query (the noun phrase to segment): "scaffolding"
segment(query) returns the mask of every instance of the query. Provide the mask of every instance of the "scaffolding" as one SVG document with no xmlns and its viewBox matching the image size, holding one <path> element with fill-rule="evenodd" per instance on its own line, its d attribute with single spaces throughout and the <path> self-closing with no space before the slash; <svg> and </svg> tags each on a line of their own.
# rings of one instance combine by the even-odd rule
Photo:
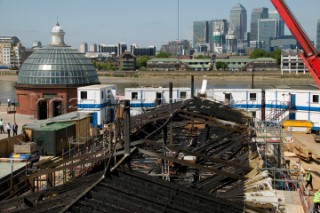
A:
<svg viewBox="0 0 320 213">
<path fill-rule="evenodd" d="M 272 101 L 270 105 L 270 111 L 266 116 L 264 120 L 270 123 L 275 124 L 281 124 L 284 119 L 283 115 L 289 110 L 290 110 L 290 102 L 286 101 L 280 101 L 279 105 L 278 102 L 279 101 Z"/>
<path fill-rule="evenodd" d="M 271 169 L 269 168 L 278 169 L 290 169 L 286 165 L 288 163 L 284 160 L 283 151 L 283 144 L 289 144 L 293 142 L 293 138 L 291 134 L 283 130 L 282 126 L 275 123 L 271 123 L 267 121 L 263 121 L 255 119 L 254 125 L 255 135 L 254 140 L 256 143 L 259 151 L 263 160 L 263 169 Z M 276 180 L 278 178 L 274 176 L 276 176 L 284 178 L 284 176 L 279 174 L 275 175 L 275 172 L 273 176 Z M 288 170 L 287 173 L 291 173 Z"/>
</svg>

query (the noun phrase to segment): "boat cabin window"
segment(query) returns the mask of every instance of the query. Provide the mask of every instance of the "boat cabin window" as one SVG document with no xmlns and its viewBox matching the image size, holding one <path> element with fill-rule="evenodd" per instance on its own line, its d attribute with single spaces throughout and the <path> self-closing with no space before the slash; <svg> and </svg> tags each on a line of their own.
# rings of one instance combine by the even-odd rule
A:
<svg viewBox="0 0 320 213">
<path fill-rule="evenodd" d="M 250 99 L 251 101 L 256 100 L 256 93 L 250 93 Z"/>
<path fill-rule="evenodd" d="M 101 91 L 101 99 L 104 99 L 104 93 L 105 92 Z"/>
<path fill-rule="evenodd" d="M 230 104 L 231 98 L 231 93 L 225 93 L 224 96 L 225 94 L 225 98 L 224 103 L 226 104 Z"/>
<path fill-rule="evenodd" d="M 312 102 L 315 103 L 319 103 L 319 95 L 313 95 L 312 98 Z"/>
<path fill-rule="evenodd" d="M 162 103 L 162 92 L 156 92 L 156 105 L 161 105 Z"/>
<path fill-rule="evenodd" d="M 80 94 L 81 99 L 87 99 L 87 91 L 81 91 Z"/>
<path fill-rule="evenodd" d="M 251 111 L 251 114 L 253 118 L 256 118 L 256 111 Z"/>
<path fill-rule="evenodd" d="M 186 97 L 186 93 L 187 92 L 184 91 L 180 92 L 180 97 L 181 99 L 185 99 Z"/>
<path fill-rule="evenodd" d="M 132 101 L 134 99 L 138 99 L 138 92 L 133 92 L 132 91 L 131 96 Z"/>
</svg>

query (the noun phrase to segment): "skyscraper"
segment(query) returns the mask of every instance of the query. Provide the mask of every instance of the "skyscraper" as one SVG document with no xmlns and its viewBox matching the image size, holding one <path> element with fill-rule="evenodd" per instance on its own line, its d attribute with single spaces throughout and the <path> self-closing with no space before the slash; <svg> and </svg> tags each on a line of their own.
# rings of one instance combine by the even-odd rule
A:
<svg viewBox="0 0 320 213">
<path fill-rule="evenodd" d="M 217 19 L 209 21 L 208 39 L 210 44 L 210 50 L 215 52 L 214 47 L 217 47 L 217 41 L 215 36 L 219 34 L 219 35 L 223 37 L 220 38 L 224 38 L 228 31 L 228 27 L 227 20 L 223 19 Z M 218 42 L 220 47 L 222 47 L 225 45 L 223 44 L 222 39 Z"/>
<path fill-rule="evenodd" d="M 318 19 L 317 26 L 316 42 L 316 47 L 317 51 L 320 51 L 320 19 Z"/>
<path fill-rule="evenodd" d="M 201 44 L 205 44 L 208 43 L 208 32 L 209 28 L 208 25 L 208 21 L 194 21 L 193 24 L 193 45 L 194 49 L 197 45 Z"/>
<path fill-rule="evenodd" d="M 277 37 L 278 31 L 278 19 L 274 19 L 269 18 L 265 19 L 259 19 L 258 24 L 258 41 L 263 43 L 262 47 L 267 48 L 265 49 L 269 50 L 271 42 L 271 38 L 273 38 Z"/>
<path fill-rule="evenodd" d="M 258 18 L 257 36 L 256 40 L 250 40 L 252 41 L 256 41 L 260 46 L 261 44 L 261 48 L 266 48 L 267 51 L 269 51 L 271 46 L 271 39 L 280 38 L 284 36 L 284 23 L 277 11 L 271 11 L 266 14 L 263 14 L 263 11 L 268 11 L 268 9 L 263 10 L 263 8 L 260 8 L 261 14 L 261 16 L 267 16 L 267 18 Z"/>
<path fill-rule="evenodd" d="M 245 34 L 247 31 L 247 12 L 245 8 L 239 3 L 231 9 L 230 14 L 229 24 L 229 28 L 231 28 L 234 33 L 235 38 L 238 39 L 243 39 L 245 38 Z"/>
<path fill-rule="evenodd" d="M 95 44 L 90 44 L 89 47 L 89 52 L 97 52 L 97 44 L 93 43 Z"/>
<path fill-rule="evenodd" d="M 277 33 L 277 37 L 281 37 L 284 36 L 285 32 L 285 26 L 284 22 L 277 11 L 269 11 L 269 18 L 273 19 L 277 19 L 278 25 Z"/>
<path fill-rule="evenodd" d="M 88 46 L 86 42 L 84 42 L 80 44 L 79 52 L 81 53 L 85 53 L 88 52 Z"/>
<path fill-rule="evenodd" d="M 253 41 L 257 41 L 258 39 L 258 25 L 259 19 L 263 19 L 268 18 L 268 8 L 261 7 L 263 8 L 257 8 L 253 9 L 251 16 L 251 29 L 250 40 Z"/>
</svg>

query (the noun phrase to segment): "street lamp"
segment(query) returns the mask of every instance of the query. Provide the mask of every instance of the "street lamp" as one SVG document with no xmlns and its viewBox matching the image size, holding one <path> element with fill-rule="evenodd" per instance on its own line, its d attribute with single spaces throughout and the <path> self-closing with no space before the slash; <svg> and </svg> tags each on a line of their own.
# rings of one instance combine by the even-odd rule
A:
<svg viewBox="0 0 320 213">
<path fill-rule="evenodd" d="M 14 122 L 15 124 L 15 119 L 16 107 L 18 104 L 18 102 L 14 101 L 11 103 L 10 99 L 8 102 L 7 114 L 8 113 L 9 114 L 13 113 L 14 117 Z"/>
</svg>

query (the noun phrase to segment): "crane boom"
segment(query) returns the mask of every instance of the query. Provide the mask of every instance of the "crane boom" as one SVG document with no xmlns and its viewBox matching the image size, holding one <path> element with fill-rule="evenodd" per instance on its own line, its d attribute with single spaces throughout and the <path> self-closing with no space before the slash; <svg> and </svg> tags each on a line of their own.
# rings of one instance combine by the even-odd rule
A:
<svg viewBox="0 0 320 213">
<path fill-rule="evenodd" d="M 316 83 L 319 89 L 320 87 L 320 58 L 319 54 L 316 50 L 316 49 L 300 25 L 290 10 L 287 6 L 284 0 L 271 0 L 272 3 L 293 35 L 294 35 L 297 40 L 302 48 L 304 52 L 303 54 L 299 54 L 303 61 L 305 65 L 308 69 L 312 77 Z"/>
</svg>

